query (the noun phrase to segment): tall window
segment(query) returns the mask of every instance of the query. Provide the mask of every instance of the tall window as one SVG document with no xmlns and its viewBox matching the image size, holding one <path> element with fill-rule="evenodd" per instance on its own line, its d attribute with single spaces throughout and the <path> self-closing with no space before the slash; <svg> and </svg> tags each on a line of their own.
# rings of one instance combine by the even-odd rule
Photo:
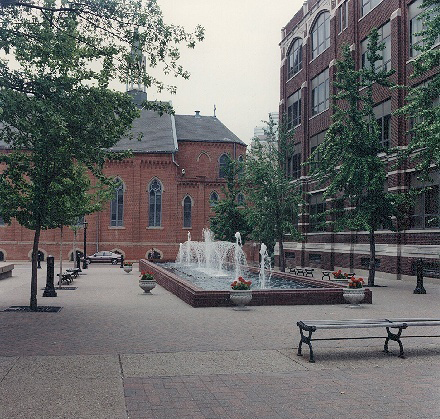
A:
<svg viewBox="0 0 440 419">
<path fill-rule="evenodd" d="M 380 141 L 384 149 L 388 149 L 390 147 L 391 129 L 391 101 L 389 100 L 374 107 L 373 109 L 380 131 Z"/>
<path fill-rule="evenodd" d="M 339 31 L 340 32 L 342 32 L 348 25 L 348 0 L 345 0 L 341 5 L 338 10 Z"/>
<path fill-rule="evenodd" d="M 426 29 L 425 21 L 421 18 L 421 14 L 428 10 L 419 8 L 422 4 L 422 0 L 417 0 L 412 3 L 409 6 L 408 14 L 409 18 L 409 43 L 410 49 L 409 53 L 410 57 L 414 58 L 422 52 L 414 47 L 424 47 L 423 36 L 419 34 Z M 440 38 L 437 38 L 435 43 L 440 42 Z M 431 17 L 434 18 L 434 16 Z"/>
<path fill-rule="evenodd" d="M 156 227 L 161 226 L 161 220 L 162 198 L 162 187 L 160 183 L 156 178 L 150 183 L 149 190 L 149 227 Z"/>
<path fill-rule="evenodd" d="M 245 198 L 243 194 L 243 192 L 242 194 L 241 192 L 237 194 L 237 205 L 240 206 L 244 206 L 245 202 Z"/>
<path fill-rule="evenodd" d="M 417 179 L 416 174 L 413 174 L 411 180 L 411 188 L 418 190 L 420 192 L 416 197 L 412 218 L 411 228 L 415 229 L 436 228 L 440 228 L 440 176 L 438 173 L 434 173 L 431 177 L 434 183 L 429 183 L 423 182 Z"/>
<path fill-rule="evenodd" d="M 363 16 L 369 12 L 372 9 L 382 2 L 382 0 L 359 0 L 361 3 L 361 16 Z"/>
<path fill-rule="evenodd" d="M 186 228 L 191 228 L 192 224 L 192 201 L 190 197 L 186 196 L 183 203 L 183 227 Z"/>
<path fill-rule="evenodd" d="M 111 219 L 110 226 L 123 226 L 123 221 L 124 199 L 124 186 L 120 179 L 116 179 L 120 185 L 115 188 L 114 196 L 111 202 Z"/>
<path fill-rule="evenodd" d="M 288 55 L 288 73 L 287 75 L 289 79 L 302 69 L 302 40 L 298 38 L 292 44 L 289 50 Z"/>
<path fill-rule="evenodd" d="M 297 143 L 299 144 L 295 144 L 292 157 L 289 159 L 288 164 L 288 173 L 289 177 L 293 179 L 297 179 L 300 178 L 301 174 L 301 143 Z"/>
<path fill-rule="evenodd" d="M 312 232 L 321 231 L 325 230 L 325 218 L 324 213 L 326 210 L 326 205 L 324 200 L 323 193 L 318 193 L 310 195 L 309 210 L 309 231 Z"/>
<path fill-rule="evenodd" d="M 287 98 L 287 125 L 288 129 L 290 129 L 301 124 L 301 89 L 300 89 Z"/>
<path fill-rule="evenodd" d="M 391 70 L 391 26 L 390 21 L 378 29 L 379 40 L 379 44 L 382 43 L 384 44 L 384 50 L 378 52 L 382 55 L 382 59 L 375 62 L 375 66 L 376 70 L 383 70 L 387 71 Z M 365 40 L 361 42 L 362 66 L 364 68 L 368 68 L 370 65 L 369 61 L 367 61 L 367 55 L 366 57 L 368 42 L 368 37 Z"/>
<path fill-rule="evenodd" d="M 311 80 L 312 88 L 312 116 L 322 112 L 329 108 L 329 69 L 327 69 Z"/>
<path fill-rule="evenodd" d="M 311 137 L 310 138 L 309 147 L 310 145 L 310 155 L 312 155 L 316 149 L 320 144 L 324 142 L 325 135 L 326 131 L 324 131 L 320 133 Z M 314 156 L 313 164 L 315 165 L 319 164 L 320 158 L 319 152 L 318 154 Z"/>
<path fill-rule="evenodd" d="M 4 220 L 0 215 L 0 226 L 1 226 L 5 225 Z"/>
<path fill-rule="evenodd" d="M 222 154 L 219 159 L 219 178 L 224 178 L 226 177 L 227 169 L 228 164 L 230 160 L 230 157 L 226 154 Z"/>
<path fill-rule="evenodd" d="M 211 192 L 209 202 L 210 202 L 210 206 L 213 207 L 216 205 L 219 199 L 219 195 L 218 194 L 216 191 L 212 191 L 214 192 Z"/>
<path fill-rule="evenodd" d="M 330 46 L 330 12 L 322 12 L 319 16 L 314 25 L 311 32 L 312 38 L 312 59 L 316 57 L 320 54 Z"/>
</svg>

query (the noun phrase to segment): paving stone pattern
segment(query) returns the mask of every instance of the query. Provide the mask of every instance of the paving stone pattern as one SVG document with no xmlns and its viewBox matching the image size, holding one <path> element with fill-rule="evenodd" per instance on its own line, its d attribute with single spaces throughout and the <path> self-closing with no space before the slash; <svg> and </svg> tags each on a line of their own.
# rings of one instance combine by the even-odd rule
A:
<svg viewBox="0 0 440 419">
<path fill-rule="evenodd" d="M 161 418 L 230 419 L 438 419 L 440 415 L 440 338 L 408 338 L 403 340 L 407 359 L 397 358 L 398 348 L 394 342 L 390 343 L 391 354 L 383 354 L 383 339 L 336 341 L 318 341 L 314 343 L 316 364 L 309 364 L 307 346 L 303 358 L 296 355 L 299 333 L 295 324 L 297 320 L 335 318 L 439 317 L 440 281 L 425 282 L 426 295 L 412 295 L 415 283 L 379 279 L 377 283 L 387 286 L 373 289 L 373 304 L 354 310 L 344 305 L 253 307 L 248 311 L 238 312 L 228 308 L 191 308 L 161 287 L 154 288 L 152 295 L 144 295 L 138 286 L 136 270 L 127 275 L 118 266 L 93 266 L 73 283 L 78 289 L 71 293 L 59 293 L 57 298 L 38 297 L 38 304 L 63 306 L 59 313 L 28 313 L 0 312 L 0 419 L 50 419 L 55 418 L 114 419 Z M 0 281 L 0 310 L 13 305 L 26 305 L 29 299 L 30 265 L 18 262 L 13 277 Z M 440 334 L 440 328 L 424 328 L 410 334 Z M 343 335 L 362 335 L 365 331 L 337 331 Z M 322 331 L 319 337 L 331 337 L 332 331 Z M 44 286 L 43 268 L 40 272 L 39 285 Z"/>
</svg>

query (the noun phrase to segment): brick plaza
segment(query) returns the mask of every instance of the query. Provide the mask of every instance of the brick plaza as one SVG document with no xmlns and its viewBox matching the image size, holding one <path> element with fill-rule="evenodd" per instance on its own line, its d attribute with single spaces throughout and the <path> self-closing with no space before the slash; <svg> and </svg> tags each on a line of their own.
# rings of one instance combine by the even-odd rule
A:
<svg viewBox="0 0 440 419">
<path fill-rule="evenodd" d="M 316 364 L 308 363 L 308 349 L 302 358 L 296 355 L 299 334 L 294 322 L 299 320 L 333 318 L 440 317 L 439 307 L 440 285 L 437 281 L 425 281 L 426 295 L 413 295 L 415 282 L 378 279 L 379 287 L 373 289 L 373 304 L 355 310 L 342 305 L 306 306 L 259 306 L 240 313 L 230 308 L 192 308 L 162 288 L 156 287 L 151 295 L 143 295 L 137 284 L 137 271 L 127 275 L 117 266 L 91 265 L 88 271 L 75 280 L 76 290 L 60 290 L 56 298 L 37 297 L 39 305 L 63 306 L 59 313 L 14 313 L 0 312 L 0 419 L 31 418 L 122 418 L 271 419 L 290 418 L 325 419 L 362 417 L 369 419 L 440 418 L 440 340 L 436 338 L 403 339 L 407 360 L 397 359 L 398 347 L 390 343 L 391 355 L 382 354 L 383 339 L 314 342 Z M 28 305 L 31 268 L 29 262 L 18 262 L 13 277 L 0 281 L 0 311 L 12 305 Z M 415 330 L 408 334 L 440 334 L 438 328 Z M 39 289 L 45 286 L 45 263 L 39 273 Z M 330 336 L 323 331 L 320 337 Z"/>
</svg>

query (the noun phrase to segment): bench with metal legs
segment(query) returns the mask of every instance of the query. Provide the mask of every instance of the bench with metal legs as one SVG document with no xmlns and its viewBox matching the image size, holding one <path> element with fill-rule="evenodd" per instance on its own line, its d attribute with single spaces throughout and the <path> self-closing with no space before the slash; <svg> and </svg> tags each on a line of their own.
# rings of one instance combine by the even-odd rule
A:
<svg viewBox="0 0 440 419">
<path fill-rule="evenodd" d="M 429 319 L 405 318 L 403 319 L 363 319 L 341 320 L 317 320 L 301 321 L 297 322 L 301 336 L 298 348 L 298 356 L 302 356 L 302 344 L 304 343 L 308 345 L 310 353 L 309 362 L 315 363 L 314 353 L 311 342 L 319 340 L 337 340 L 360 339 L 368 339 L 383 338 L 384 336 L 345 337 L 323 338 L 312 338 L 313 333 L 319 330 L 339 329 L 360 328 L 385 328 L 387 334 L 384 345 L 384 352 L 389 353 L 388 346 L 389 342 L 393 341 L 398 343 L 400 351 L 398 357 L 405 358 L 403 345 L 401 341 L 402 331 L 410 326 L 440 326 L 440 319 Z M 407 337 L 440 337 L 437 335 L 428 335 L 426 336 L 404 336 Z M 392 329 L 398 329 L 396 333 Z"/>
</svg>

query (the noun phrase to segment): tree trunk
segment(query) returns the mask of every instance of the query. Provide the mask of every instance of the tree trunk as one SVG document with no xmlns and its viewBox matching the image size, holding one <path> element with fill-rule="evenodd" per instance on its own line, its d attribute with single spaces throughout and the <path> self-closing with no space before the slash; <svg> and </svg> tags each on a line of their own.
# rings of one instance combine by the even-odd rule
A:
<svg viewBox="0 0 440 419">
<path fill-rule="evenodd" d="M 368 286 L 374 286 L 375 278 L 375 231 L 372 229 L 370 229 L 369 234 L 370 256 L 369 267 Z"/>
<path fill-rule="evenodd" d="M 34 237 L 32 256 L 31 284 L 30 311 L 37 311 L 37 262 L 39 246 L 39 242 L 41 227 L 38 225 L 35 230 Z"/>
<path fill-rule="evenodd" d="M 279 239 L 279 262 L 280 270 L 281 272 L 285 272 L 285 257 L 284 252 L 283 239 Z"/>
</svg>

